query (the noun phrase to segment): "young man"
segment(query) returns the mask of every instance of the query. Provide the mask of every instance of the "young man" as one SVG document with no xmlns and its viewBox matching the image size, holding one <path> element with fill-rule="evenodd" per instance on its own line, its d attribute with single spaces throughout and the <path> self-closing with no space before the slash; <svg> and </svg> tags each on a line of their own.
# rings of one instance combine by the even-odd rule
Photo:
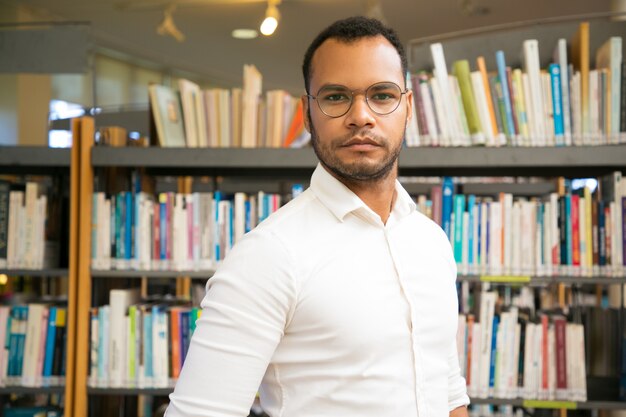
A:
<svg viewBox="0 0 626 417">
<path fill-rule="evenodd" d="M 320 163 L 312 176 L 310 188 L 248 234 L 230 253 L 209 283 L 191 346 L 166 416 L 246 416 L 259 387 L 262 406 L 271 417 L 414 417 L 467 416 L 468 397 L 458 364 L 455 337 L 457 327 L 456 266 L 446 234 L 434 223 L 418 212 L 414 203 L 395 178 L 406 124 L 411 116 L 412 95 L 405 86 L 406 58 L 396 34 L 373 19 L 351 18 L 333 24 L 314 39 L 305 56 L 303 69 L 307 94 L 302 97 L 307 124 Z"/>
</svg>

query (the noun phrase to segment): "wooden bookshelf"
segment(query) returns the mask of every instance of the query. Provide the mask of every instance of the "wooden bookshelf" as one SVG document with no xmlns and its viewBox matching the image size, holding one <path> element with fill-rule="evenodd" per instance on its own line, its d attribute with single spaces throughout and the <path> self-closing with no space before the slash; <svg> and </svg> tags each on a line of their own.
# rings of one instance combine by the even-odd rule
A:
<svg viewBox="0 0 626 417">
<path fill-rule="evenodd" d="M 69 274 L 69 270 L 60 268 L 54 268 L 52 269 L 0 269 L 0 275 L 15 276 L 45 277 L 67 277 Z"/>
<path fill-rule="evenodd" d="M 91 276 L 94 278 L 174 278 L 178 277 L 201 278 L 209 279 L 214 274 L 215 270 L 184 271 L 164 270 L 166 271 L 154 270 L 91 270 Z"/>
</svg>

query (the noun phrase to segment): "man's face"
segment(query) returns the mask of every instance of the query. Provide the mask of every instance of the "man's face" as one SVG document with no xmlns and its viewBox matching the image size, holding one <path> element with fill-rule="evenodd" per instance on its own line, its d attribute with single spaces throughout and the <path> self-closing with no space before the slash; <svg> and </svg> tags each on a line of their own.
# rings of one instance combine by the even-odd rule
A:
<svg viewBox="0 0 626 417">
<path fill-rule="evenodd" d="M 312 60 L 312 73 L 310 83 L 310 94 L 316 96 L 321 88 L 331 85 L 342 85 L 355 92 L 350 110 L 344 116 L 332 118 L 324 114 L 314 99 L 302 98 L 306 115 L 305 122 L 312 136 L 313 147 L 319 160 L 333 173 L 340 178 L 352 181 L 376 180 L 387 176 L 396 165 L 404 136 L 406 124 L 411 115 L 412 98 L 411 93 L 404 94 L 397 109 L 388 115 L 378 115 L 370 109 L 365 100 L 365 90 L 373 84 L 383 82 L 393 82 L 403 90 L 405 85 L 400 58 L 394 47 L 382 36 L 364 38 L 352 43 L 340 42 L 334 39 L 326 40 L 316 51 Z"/>
</svg>

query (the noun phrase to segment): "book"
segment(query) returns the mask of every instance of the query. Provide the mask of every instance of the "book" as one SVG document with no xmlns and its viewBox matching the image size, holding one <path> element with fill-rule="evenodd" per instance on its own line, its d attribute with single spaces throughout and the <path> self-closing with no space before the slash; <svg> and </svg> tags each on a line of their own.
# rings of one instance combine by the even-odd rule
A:
<svg viewBox="0 0 626 417">
<path fill-rule="evenodd" d="M 179 98 L 170 88 L 163 86 L 153 84 L 148 87 L 150 99 L 150 104 L 151 114 L 154 120 L 158 142 L 161 147 L 186 147 L 186 140 Z"/>
<path fill-rule="evenodd" d="M 610 121 L 610 131 L 607 133 L 612 144 L 619 143 L 621 104 L 621 81 L 622 77 L 621 73 L 622 61 L 622 37 L 610 37 L 596 52 L 596 68 L 609 70 L 610 78 L 610 99 L 608 100 L 609 106 L 606 113 Z"/>
<path fill-rule="evenodd" d="M 589 29 L 589 22 L 581 22 L 576 32 L 571 41 L 572 62 L 575 70 L 580 71 L 580 77 L 581 123 L 583 136 L 590 134 L 590 117 L 589 98 L 590 94 L 589 87 L 590 56 L 589 43 L 590 36 Z"/>
</svg>

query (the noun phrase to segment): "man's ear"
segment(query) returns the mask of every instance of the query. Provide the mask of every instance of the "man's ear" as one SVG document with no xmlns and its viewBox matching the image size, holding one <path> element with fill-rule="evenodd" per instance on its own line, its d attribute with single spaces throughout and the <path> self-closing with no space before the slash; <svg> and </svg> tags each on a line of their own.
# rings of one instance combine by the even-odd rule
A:
<svg viewBox="0 0 626 417">
<path fill-rule="evenodd" d="M 406 94 L 405 93 L 406 98 L 407 108 L 407 123 L 410 122 L 413 116 L 413 95 L 412 90 L 408 90 Z"/>
<path fill-rule="evenodd" d="M 310 121 L 308 116 L 309 114 L 309 99 L 307 95 L 303 95 L 302 97 L 301 95 L 302 108 L 304 124 L 305 128 L 309 133 L 311 132 L 310 125 Z"/>
</svg>

